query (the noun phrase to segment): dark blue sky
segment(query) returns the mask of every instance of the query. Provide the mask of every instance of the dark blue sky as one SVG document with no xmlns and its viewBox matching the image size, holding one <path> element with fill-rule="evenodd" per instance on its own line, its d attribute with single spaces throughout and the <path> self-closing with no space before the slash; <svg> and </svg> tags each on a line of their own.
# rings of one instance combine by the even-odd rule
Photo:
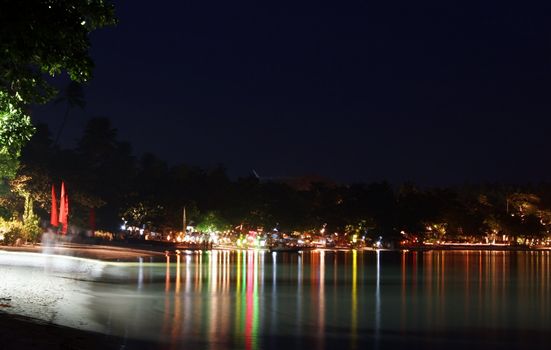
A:
<svg viewBox="0 0 551 350">
<path fill-rule="evenodd" d="M 116 5 L 120 25 L 93 33 L 91 52 L 96 64 L 95 77 L 86 87 L 87 108 L 72 115 L 63 143 L 69 145 L 90 116 L 108 116 L 119 130 L 120 138 L 131 141 L 137 154 L 148 150 L 173 163 L 183 162 L 206 166 L 224 163 L 232 175 L 247 175 L 253 168 L 264 176 L 288 176 L 318 174 L 341 181 L 369 181 L 385 179 L 395 182 L 410 180 L 424 184 L 443 184 L 485 181 L 528 181 L 551 180 L 550 150 L 551 80 L 551 2 L 528 4 L 522 2 L 482 1 L 471 4 L 465 1 L 335 1 L 325 5 L 315 2 L 288 2 L 166 1 L 122 1 Z M 61 120 L 62 106 L 48 106 L 37 109 L 34 116 L 56 128 Z"/>
</svg>

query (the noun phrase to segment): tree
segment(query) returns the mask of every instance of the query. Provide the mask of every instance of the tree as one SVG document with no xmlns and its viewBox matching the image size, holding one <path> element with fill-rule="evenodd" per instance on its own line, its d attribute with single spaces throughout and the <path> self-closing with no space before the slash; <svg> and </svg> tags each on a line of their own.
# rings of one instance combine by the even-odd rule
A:
<svg viewBox="0 0 551 350">
<path fill-rule="evenodd" d="M 70 81 L 66 88 L 64 90 L 62 95 L 56 99 L 55 103 L 66 102 L 66 108 L 64 116 L 61 124 L 58 130 L 56 137 L 54 141 L 54 146 L 58 144 L 59 139 L 62 133 L 67 121 L 69 113 L 74 107 L 78 107 L 83 109 L 86 103 L 84 98 L 84 94 L 83 90 L 82 85 L 74 81 Z"/>
<path fill-rule="evenodd" d="M 127 206 L 125 210 L 122 214 L 122 216 L 129 226 L 140 227 L 145 227 L 149 229 L 157 228 L 159 224 L 159 218 L 163 210 L 161 206 L 145 202 L 139 202 L 132 205 Z"/>
<path fill-rule="evenodd" d="M 214 211 L 210 211 L 203 215 L 201 217 L 197 226 L 197 230 L 204 233 L 210 233 L 219 232 L 228 229 L 230 226 L 226 221 L 219 213 Z"/>
<path fill-rule="evenodd" d="M 5 92 L 0 91 L 0 176 L 4 185 L 6 179 L 14 179 L 18 165 L 18 160 L 23 146 L 31 137 L 34 131 L 34 128 L 31 123 L 30 118 L 26 115 L 15 105 L 11 103 Z"/>
<path fill-rule="evenodd" d="M 106 118 L 93 118 L 86 125 L 83 136 L 78 142 L 75 154 L 76 159 L 72 164 L 64 166 L 66 173 L 64 178 L 69 179 L 82 191 L 96 194 L 105 205 L 100 205 L 98 223 L 107 228 L 114 229 L 120 225 L 120 209 L 125 202 L 129 202 L 127 196 L 131 193 L 135 174 L 135 162 L 130 145 L 117 139 L 117 131 Z M 153 199 L 150 203 L 158 204 Z M 98 207 L 90 203 L 94 209 Z M 132 203 L 138 202 L 132 199 Z"/>
<path fill-rule="evenodd" d="M 89 33 L 96 29 L 115 23 L 114 8 L 110 2 L 103 0 L 68 0 L 62 1 L 40 0 L 21 0 L 15 1 L 1 0 L 0 5 L 0 68 L 0 176 L 4 178 L 14 176 L 21 148 L 33 133 L 34 129 L 24 107 L 32 103 L 45 103 L 55 96 L 56 91 L 46 79 L 45 74 L 54 77 L 65 71 L 71 80 L 78 82 L 87 81 L 92 76 L 93 63 L 88 52 L 90 46 Z"/>
</svg>

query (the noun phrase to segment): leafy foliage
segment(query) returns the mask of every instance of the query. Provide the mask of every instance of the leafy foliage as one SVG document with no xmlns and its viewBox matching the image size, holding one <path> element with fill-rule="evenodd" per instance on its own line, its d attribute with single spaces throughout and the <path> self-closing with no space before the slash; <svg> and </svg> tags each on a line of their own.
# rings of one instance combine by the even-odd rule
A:
<svg viewBox="0 0 551 350">
<path fill-rule="evenodd" d="M 5 92 L 0 91 L 0 177 L 4 179 L 10 179 L 15 177 L 18 164 L 18 160 L 23 146 L 31 137 L 35 129 L 31 124 L 30 117 L 24 114 L 21 109 L 16 107 L 9 99 Z"/>
<path fill-rule="evenodd" d="M 214 211 L 210 211 L 203 215 L 200 219 L 200 224 L 196 227 L 200 232 L 204 232 L 208 233 L 217 232 L 225 230 L 229 228 L 229 224 L 222 218 L 220 214 Z"/>
<path fill-rule="evenodd" d="M 13 178 L 17 169 L 21 147 L 27 142 L 34 132 L 30 119 L 24 108 L 31 103 L 44 103 L 54 97 L 57 91 L 46 80 L 45 75 L 54 76 L 66 71 L 72 81 L 83 82 L 91 78 L 93 63 L 88 53 L 90 31 L 115 23 L 114 8 L 109 2 L 102 0 L 67 0 L 63 1 L 43 0 L 0 1 L 0 68 L 0 176 L 3 180 L 5 193 L 5 179 Z"/>
<path fill-rule="evenodd" d="M 43 103 L 54 96 L 55 91 L 44 78 L 43 73 L 54 76 L 66 70 L 71 80 L 82 82 L 91 79 L 93 64 L 88 52 L 90 44 L 88 34 L 95 29 L 116 23 L 113 5 L 103 0 L 67 0 L 63 1 L 41 0 L 19 0 L 17 1 L 3 1 L 0 13 L 0 69 L 0 90 L 6 93 L 11 99 L 12 104 Z"/>
<path fill-rule="evenodd" d="M 13 245 L 17 243 L 24 243 L 27 239 L 26 229 L 25 229 L 24 225 L 21 221 L 14 219 L 8 221 L 0 218 L 0 234 L 3 238 L 3 244 L 9 245 Z"/>
<path fill-rule="evenodd" d="M 41 234 L 41 229 L 39 224 L 39 220 L 38 216 L 34 214 L 33 201 L 31 194 L 27 192 L 24 197 L 25 201 L 24 208 L 23 221 L 23 225 L 26 237 L 33 243 L 37 242 L 40 232 Z"/>
</svg>

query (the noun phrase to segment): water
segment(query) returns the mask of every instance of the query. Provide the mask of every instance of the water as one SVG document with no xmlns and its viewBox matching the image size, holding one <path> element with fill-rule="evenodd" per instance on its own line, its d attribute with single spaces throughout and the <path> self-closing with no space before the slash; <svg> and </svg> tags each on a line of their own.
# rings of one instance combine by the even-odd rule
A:
<svg viewBox="0 0 551 350">
<path fill-rule="evenodd" d="M 0 270 L 0 298 L 9 294 L 13 304 L 9 311 L 39 318 L 56 323 L 121 337 L 129 341 L 139 340 L 144 347 L 262 349 L 308 348 L 377 349 L 402 347 L 445 348 L 548 348 L 551 325 L 550 252 L 435 251 L 429 252 L 315 251 L 298 254 L 245 251 L 186 252 L 163 262 L 107 263 L 76 262 L 55 265 L 3 266 Z"/>
</svg>

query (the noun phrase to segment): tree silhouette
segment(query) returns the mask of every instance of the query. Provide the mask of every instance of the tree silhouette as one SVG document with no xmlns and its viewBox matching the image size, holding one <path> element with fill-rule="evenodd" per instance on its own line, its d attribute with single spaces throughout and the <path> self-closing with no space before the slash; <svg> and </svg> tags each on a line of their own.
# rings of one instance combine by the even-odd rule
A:
<svg viewBox="0 0 551 350">
<path fill-rule="evenodd" d="M 62 133 L 65 126 L 70 112 L 73 108 L 78 107 L 82 110 L 86 104 L 84 96 L 83 88 L 81 84 L 71 80 L 62 93 L 55 101 L 56 104 L 64 102 L 66 103 L 66 107 L 63 119 L 61 124 L 56 135 L 54 142 L 54 148 L 58 143 L 59 139 Z"/>
</svg>

